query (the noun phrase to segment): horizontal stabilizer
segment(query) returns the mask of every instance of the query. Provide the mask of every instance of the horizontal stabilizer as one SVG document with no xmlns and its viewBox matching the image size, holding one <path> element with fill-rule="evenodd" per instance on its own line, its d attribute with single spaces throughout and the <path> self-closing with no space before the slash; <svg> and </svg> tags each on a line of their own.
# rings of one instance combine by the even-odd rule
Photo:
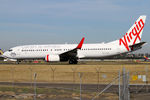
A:
<svg viewBox="0 0 150 100">
<path fill-rule="evenodd" d="M 147 42 L 142 42 L 129 46 L 132 52 L 133 51 L 143 48 L 141 47 Z"/>
</svg>

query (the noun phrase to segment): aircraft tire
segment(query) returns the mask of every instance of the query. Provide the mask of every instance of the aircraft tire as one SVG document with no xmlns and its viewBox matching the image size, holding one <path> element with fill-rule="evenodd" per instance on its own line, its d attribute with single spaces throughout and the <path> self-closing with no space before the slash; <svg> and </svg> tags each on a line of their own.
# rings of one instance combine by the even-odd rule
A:
<svg viewBox="0 0 150 100">
<path fill-rule="evenodd" d="M 70 59 L 69 62 L 69 64 L 77 64 L 79 62 L 75 59 Z"/>
</svg>

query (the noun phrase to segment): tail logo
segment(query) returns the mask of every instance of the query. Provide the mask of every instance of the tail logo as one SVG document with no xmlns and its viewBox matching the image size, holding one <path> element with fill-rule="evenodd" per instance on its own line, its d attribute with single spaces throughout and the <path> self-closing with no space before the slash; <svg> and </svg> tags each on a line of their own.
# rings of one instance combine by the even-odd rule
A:
<svg viewBox="0 0 150 100">
<path fill-rule="evenodd" d="M 140 34 L 144 27 L 144 23 L 142 19 L 141 19 L 137 22 L 135 22 L 134 26 L 131 31 L 130 31 L 124 35 L 124 37 L 119 40 L 119 45 L 122 45 L 122 43 L 129 52 L 129 42 L 130 44 L 133 40 L 133 44 L 136 44 L 134 43 L 138 40 L 137 39 L 141 40 L 140 35 Z"/>
</svg>

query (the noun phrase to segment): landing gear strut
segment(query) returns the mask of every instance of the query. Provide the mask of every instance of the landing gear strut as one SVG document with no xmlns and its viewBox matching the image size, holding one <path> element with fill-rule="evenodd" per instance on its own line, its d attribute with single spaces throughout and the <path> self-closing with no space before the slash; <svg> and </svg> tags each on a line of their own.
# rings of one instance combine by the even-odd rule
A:
<svg viewBox="0 0 150 100">
<path fill-rule="evenodd" d="M 75 59 L 70 59 L 69 62 L 69 64 L 77 64 L 79 62 Z"/>
<path fill-rule="evenodd" d="M 19 64 L 21 62 L 17 61 L 16 64 Z"/>
<path fill-rule="evenodd" d="M 16 64 L 20 64 L 20 62 L 22 61 L 18 60 L 17 59 Z"/>
</svg>

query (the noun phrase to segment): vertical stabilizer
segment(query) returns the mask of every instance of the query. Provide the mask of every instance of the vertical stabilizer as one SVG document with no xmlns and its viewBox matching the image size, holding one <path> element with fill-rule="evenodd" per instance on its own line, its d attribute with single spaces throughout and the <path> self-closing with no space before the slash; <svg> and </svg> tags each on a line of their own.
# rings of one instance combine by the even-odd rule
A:
<svg viewBox="0 0 150 100">
<path fill-rule="evenodd" d="M 119 45 L 125 47 L 129 52 L 129 49 L 130 51 L 129 46 L 139 43 L 140 43 L 143 31 L 143 29 L 145 25 L 146 16 L 145 15 L 141 15 L 143 16 L 140 16 L 128 31 L 124 36 L 125 37 L 122 37 L 119 41 Z"/>
</svg>

